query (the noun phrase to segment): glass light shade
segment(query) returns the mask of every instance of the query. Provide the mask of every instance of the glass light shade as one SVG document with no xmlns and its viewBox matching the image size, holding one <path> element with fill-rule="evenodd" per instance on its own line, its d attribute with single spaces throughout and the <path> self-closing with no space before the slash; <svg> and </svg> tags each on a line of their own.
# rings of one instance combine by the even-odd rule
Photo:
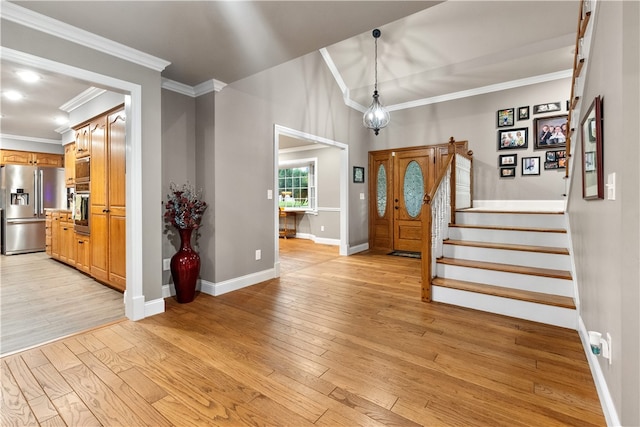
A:
<svg viewBox="0 0 640 427">
<path fill-rule="evenodd" d="M 377 89 L 373 95 L 373 101 L 371 105 L 365 112 L 363 118 L 363 122 L 364 126 L 370 129 L 374 130 L 375 135 L 379 135 L 379 130 L 387 126 L 390 120 L 390 115 L 388 111 L 381 105 L 378 99 L 379 97 Z"/>
</svg>

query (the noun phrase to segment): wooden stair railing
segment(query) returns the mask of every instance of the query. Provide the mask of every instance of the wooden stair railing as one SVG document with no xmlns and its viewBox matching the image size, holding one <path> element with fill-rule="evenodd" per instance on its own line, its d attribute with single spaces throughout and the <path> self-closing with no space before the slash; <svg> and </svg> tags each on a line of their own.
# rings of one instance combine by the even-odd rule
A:
<svg viewBox="0 0 640 427">
<path fill-rule="evenodd" d="M 422 228 L 423 232 L 421 260 L 422 282 L 421 299 L 426 302 L 431 302 L 431 281 L 435 275 L 436 259 L 443 256 L 443 241 L 449 237 L 447 225 L 455 223 L 455 210 L 472 207 L 473 170 L 472 151 L 465 153 L 457 152 L 453 136 L 449 141 L 449 153 L 431 189 L 423 198 L 424 210 L 422 216 Z"/>
</svg>

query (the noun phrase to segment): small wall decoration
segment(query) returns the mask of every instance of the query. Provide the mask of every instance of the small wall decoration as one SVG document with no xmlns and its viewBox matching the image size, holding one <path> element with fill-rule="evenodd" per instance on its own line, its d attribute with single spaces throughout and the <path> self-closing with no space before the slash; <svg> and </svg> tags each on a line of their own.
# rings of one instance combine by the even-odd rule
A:
<svg viewBox="0 0 640 427">
<path fill-rule="evenodd" d="M 497 111 L 497 127 L 508 127 L 514 125 L 514 108 L 510 108 Z"/>
<path fill-rule="evenodd" d="M 540 157 L 526 157 L 522 159 L 522 167 L 521 174 L 522 176 L 533 175 L 540 175 Z"/>
<path fill-rule="evenodd" d="M 517 154 L 508 154 L 506 155 L 500 155 L 499 158 L 499 167 L 515 167 L 517 164 Z"/>
<path fill-rule="evenodd" d="M 516 174 L 516 168 L 514 167 L 507 167 L 499 169 L 499 176 L 502 178 L 514 178 Z"/>
<path fill-rule="evenodd" d="M 603 147 L 603 138 L 602 127 L 603 123 L 602 102 L 602 98 L 598 95 L 591 104 L 581 122 L 582 148 L 583 198 L 587 200 L 600 199 L 604 199 Z"/>
<path fill-rule="evenodd" d="M 519 107 L 518 110 L 518 120 L 525 120 L 529 119 L 529 106 L 525 106 L 523 107 Z"/>
<path fill-rule="evenodd" d="M 557 151 L 547 151 L 545 157 L 544 170 L 556 169 L 561 169 L 566 168 L 566 150 L 559 150 Z"/>
<path fill-rule="evenodd" d="M 513 129 L 503 130 L 498 130 L 498 150 L 511 149 L 523 149 L 528 148 L 528 128 L 517 128 Z"/>
<path fill-rule="evenodd" d="M 554 103 L 549 103 L 534 105 L 533 110 L 533 114 L 538 114 L 543 113 L 560 111 L 561 109 L 561 102 L 552 102 Z"/>
<path fill-rule="evenodd" d="M 536 134 L 534 149 L 563 148 L 566 146 L 567 127 L 567 115 L 557 115 L 534 119 L 534 127 Z"/>
<path fill-rule="evenodd" d="M 353 166 L 353 182 L 356 183 L 363 183 L 365 182 L 364 173 L 364 167 Z"/>
</svg>

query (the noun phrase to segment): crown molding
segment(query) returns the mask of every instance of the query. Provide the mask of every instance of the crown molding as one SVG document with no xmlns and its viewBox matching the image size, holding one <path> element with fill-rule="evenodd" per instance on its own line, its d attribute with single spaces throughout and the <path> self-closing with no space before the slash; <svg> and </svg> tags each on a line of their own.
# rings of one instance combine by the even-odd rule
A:
<svg viewBox="0 0 640 427">
<path fill-rule="evenodd" d="M 166 78 L 162 78 L 162 88 L 176 92 L 187 96 L 194 97 L 194 98 L 212 92 L 218 92 L 224 88 L 227 84 L 214 79 L 203 82 L 195 86 L 191 86 Z"/>
<path fill-rule="evenodd" d="M 59 109 L 68 113 L 72 111 L 106 92 L 106 90 L 94 87 L 90 87 L 78 95 L 59 107 Z"/>
<path fill-rule="evenodd" d="M 0 134 L 0 140 L 15 140 L 19 141 L 32 142 L 52 144 L 61 145 L 61 140 L 48 139 L 44 138 L 31 137 L 16 135 L 4 134 Z"/>
<path fill-rule="evenodd" d="M 89 32 L 27 9 L 3 0 L 0 12 L 2 18 L 53 36 L 73 42 L 128 61 L 159 72 L 163 71 L 170 63 L 170 62 Z"/>
<path fill-rule="evenodd" d="M 396 111 L 463 98 L 525 86 L 545 82 L 571 77 L 573 71 L 569 68 L 568 70 L 500 83 L 432 97 L 419 99 L 402 103 L 391 105 L 384 107 L 389 111 Z M 320 53 L 334 78 L 342 93 L 345 105 L 363 113 L 366 111 L 366 108 L 350 98 L 350 92 L 326 48 L 321 48 Z"/>
</svg>

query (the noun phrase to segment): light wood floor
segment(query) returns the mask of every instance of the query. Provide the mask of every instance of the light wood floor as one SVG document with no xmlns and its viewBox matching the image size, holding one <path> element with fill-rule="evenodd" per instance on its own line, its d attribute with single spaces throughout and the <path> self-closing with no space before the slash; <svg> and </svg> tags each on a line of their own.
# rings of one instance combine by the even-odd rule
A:
<svg viewBox="0 0 640 427">
<path fill-rule="evenodd" d="M 36 253 L 6 256 L 0 256 L 0 355 L 4 355 L 27 348 L 124 318 L 124 309 L 123 294 L 96 282 L 88 276 L 66 265 L 53 260 L 43 252 Z"/>
<path fill-rule="evenodd" d="M 301 255 L 289 247 L 310 243 L 290 238 L 280 246 L 286 272 L 280 278 L 217 297 L 200 294 L 193 303 L 180 305 L 169 297 L 165 313 L 136 322 L 127 320 L 1 359 L 2 425 L 238 426 L 242 425 L 325 426 L 417 426 L 567 426 L 605 426 L 605 422 L 582 347 L 575 331 L 434 303 L 420 302 L 419 260 L 370 253 L 343 257 L 325 247 Z"/>
</svg>

